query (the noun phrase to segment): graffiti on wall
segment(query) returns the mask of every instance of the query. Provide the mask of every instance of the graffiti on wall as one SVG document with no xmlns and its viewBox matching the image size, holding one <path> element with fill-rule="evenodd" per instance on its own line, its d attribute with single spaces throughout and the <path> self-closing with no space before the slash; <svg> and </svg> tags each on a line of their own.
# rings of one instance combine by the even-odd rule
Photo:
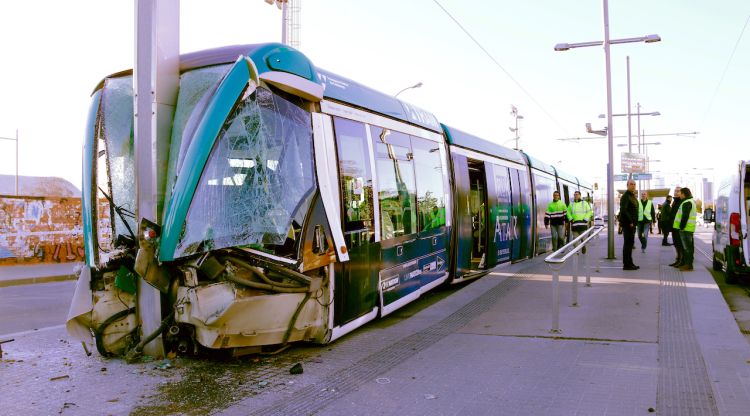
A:
<svg viewBox="0 0 750 416">
<path fill-rule="evenodd" d="M 81 198 L 13 197 L 0 197 L 0 266 L 24 263 L 79 262 L 84 260 L 81 207 Z"/>
</svg>

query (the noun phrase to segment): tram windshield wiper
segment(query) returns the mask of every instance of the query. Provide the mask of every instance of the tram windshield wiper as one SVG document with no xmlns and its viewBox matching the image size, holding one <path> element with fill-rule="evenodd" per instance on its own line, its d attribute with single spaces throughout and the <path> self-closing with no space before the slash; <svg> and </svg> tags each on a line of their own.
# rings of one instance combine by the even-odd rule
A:
<svg viewBox="0 0 750 416">
<path fill-rule="evenodd" d="M 136 238 L 134 233 L 128 224 L 127 219 L 125 218 L 130 218 L 135 219 L 135 214 L 131 211 L 125 208 L 120 207 L 115 204 L 113 198 L 109 195 L 100 187 L 98 187 L 99 191 L 103 194 L 113 208 L 116 213 L 120 216 L 124 225 L 127 229 L 131 236 L 134 242 Z"/>
</svg>

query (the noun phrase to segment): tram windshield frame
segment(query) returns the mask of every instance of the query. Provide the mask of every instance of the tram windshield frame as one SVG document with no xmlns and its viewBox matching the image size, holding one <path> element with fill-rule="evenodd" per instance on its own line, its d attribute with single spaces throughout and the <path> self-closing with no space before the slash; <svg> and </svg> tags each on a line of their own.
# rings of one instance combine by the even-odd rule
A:
<svg viewBox="0 0 750 416">
<path fill-rule="evenodd" d="M 313 139 L 312 118 L 302 99 L 259 86 L 239 100 L 226 120 L 215 141 L 192 198 L 174 254 L 175 259 L 218 249 L 232 247 L 247 247 L 283 257 L 297 258 L 301 231 L 316 188 L 315 170 L 313 159 Z"/>
</svg>

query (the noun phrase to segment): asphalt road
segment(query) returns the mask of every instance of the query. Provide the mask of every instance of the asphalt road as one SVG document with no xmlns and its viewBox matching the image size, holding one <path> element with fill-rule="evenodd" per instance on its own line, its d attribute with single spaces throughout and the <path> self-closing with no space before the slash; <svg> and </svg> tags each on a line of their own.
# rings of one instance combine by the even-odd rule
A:
<svg viewBox="0 0 750 416">
<path fill-rule="evenodd" d="M 0 287 L 0 338 L 4 338 L 4 335 L 25 331 L 39 330 L 64 324 L 75 289 L 76 281 L 57 282 L 4 287 Z"/>
<path fill-rule="evenodd" d="M 712 264 L 711 228 L 699 228 L 695 235 L 695 264 L 706 264 L 734 316 L 740 330 L 748 342 L 750 342 L 750 276 L 741 277 L 737 284 L 726 284 L 725 273 L 721 271 L 713 271 Z"/>
</svg>

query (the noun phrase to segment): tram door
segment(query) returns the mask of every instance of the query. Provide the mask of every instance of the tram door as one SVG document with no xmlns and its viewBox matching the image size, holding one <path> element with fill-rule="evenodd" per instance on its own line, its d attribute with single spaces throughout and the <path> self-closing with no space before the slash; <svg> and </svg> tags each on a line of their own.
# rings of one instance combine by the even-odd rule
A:
<svg viewBox="0 0 750 416">
<path fill-rule="evenodd" d="M 513 193 L 512 210 L 513 222 L 515 238 L 513 246 L 513 261 L 520 260 L 531 257 L 532 239 L 531 206 L 530 201 L 532 197 L 530 190 L 528 175 L 525 171 L 513 169 L 511 169 L 511 176 Z"/>
<path fill-rule="evenodd" d="M 334 122 L 337 145 L 342 216 L 345 241 L 350 261 L 337 264 L 337 271 L 335 279 L 334 308 L 334 326 L 342 325 L 371 311 L 376 306 L 377 296 L 377 267 L 371 267 L 371 262 L 377 262 L 378 250 L 375 239 L 372 169 L 368 147 L 366 128 L 364 124 L 346 119 L 334 118 Z"/>
<path fill-rule="evenodd" d="M 470 184 L 469 191 L 469 211 L 471 215 L 471 269 L 478 270 L 486 267 L 486 256 L 488 235 L 487 228 L 488 207 L 487 204 L 487 188 L 485 167 L 484 162 L 470 159 L 468 160 L 469 180 Z"/>
</svg>

